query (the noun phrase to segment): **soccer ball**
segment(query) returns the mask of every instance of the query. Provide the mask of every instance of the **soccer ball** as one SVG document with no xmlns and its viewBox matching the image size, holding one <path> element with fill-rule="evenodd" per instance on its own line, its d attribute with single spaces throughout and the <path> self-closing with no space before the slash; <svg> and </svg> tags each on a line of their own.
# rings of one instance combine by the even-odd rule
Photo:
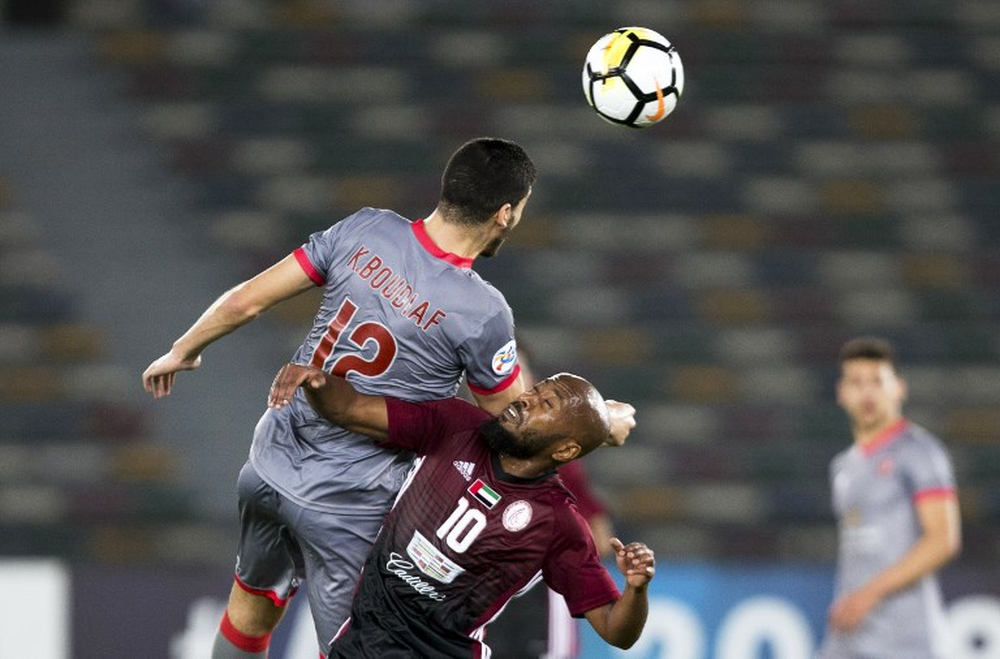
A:
<svg viewBox="0 0 1000 659">
<path fill-rule="evenodd" d="M 623 27 L 601 37 L 590 49 L 586 57 L 582 77 L 584 92 L 588 102 L 601 117 L 609 122 L 634 128 L 645 128 L 662 120 L 675 109 L 684 87 L 684 72 L 681 60 L 674 46 L 660 34 L 650 29 L 638 27 Z"/>
</svg>

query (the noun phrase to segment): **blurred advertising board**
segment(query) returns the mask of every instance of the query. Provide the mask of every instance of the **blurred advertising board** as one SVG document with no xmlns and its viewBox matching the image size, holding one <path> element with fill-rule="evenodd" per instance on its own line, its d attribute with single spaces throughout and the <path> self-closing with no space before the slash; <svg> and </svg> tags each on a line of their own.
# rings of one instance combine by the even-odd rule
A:
<svg viewBox="0 0 1000 659">
<path fill-rule="evenodd" d="M 796 565 L 723 566 L 710 564 L 660 564 L 650 588 L 650 614 L 642 637 L 627 653 L 608 646 L 585 624 L 581 625 L 581 659 L 812 659 L 824 635 L 826 614 L 833 594 L 833 569 L 826 565 Z M 1000 659 L 1000 575 L 997 571 L 950 568 L 941 576 L 955 643 L 950 659 Z"/>
<path fill-rule="evenodd" d="M 207 659 L 231 583 L 231 575 L 214 567 L 170 567 L 68 566 L 55 560 L 0 560 L 0 657 L 30 657 L 34 659 L 110 659 L 141 656 L 150 659 Z M 823 634 L 825 615 L 833 589 L 833 572 L 828 565 L 725 565 L 692 563 L 688 564 L 660 564 L 650 588 L 650 615 L 643 635 L 632 649 L 623 653 L 604 644 L 584 621 L 581 625 L 581 659 L 810 659 Z M 959 565 L 946 569 L 942 580 L 956 641 L 954 659 L 1000 659 L 1000 571 L 986 567 L 978 570 Z M 273 638 L 270 659 L 316 659 L 318 652 L 305 597 L 296 597 Z"/>
</svg>

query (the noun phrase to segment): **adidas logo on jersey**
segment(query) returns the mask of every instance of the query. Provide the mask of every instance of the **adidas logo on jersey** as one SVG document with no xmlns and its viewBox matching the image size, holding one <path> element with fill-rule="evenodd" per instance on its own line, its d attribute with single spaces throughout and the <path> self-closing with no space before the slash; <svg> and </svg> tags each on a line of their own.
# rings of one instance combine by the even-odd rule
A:
<svg viewBox="0 0 1000 659">
<path fill-rule="evenodd" d="M 466 481 L 471 481 L 473 471 L 475 467 L 475 463 L 455 460 L 452 465 L 456 468 Z"/>
</svg>

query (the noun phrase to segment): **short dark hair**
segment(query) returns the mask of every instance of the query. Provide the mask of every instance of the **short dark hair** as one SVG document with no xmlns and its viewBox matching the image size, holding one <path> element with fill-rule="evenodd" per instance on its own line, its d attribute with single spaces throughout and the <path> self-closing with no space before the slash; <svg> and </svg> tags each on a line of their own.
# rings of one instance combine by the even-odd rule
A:
<svg viewBox="0 0 1000 659">
<path fill-rule="evenodd" d="M 893 346 L 888 340 L 877 337 L 859 337 L 847 341 L 840 350 L 839 361 L 841 365 L 850 360 L 863 359 L 887 362 L 891 365 L 894 371 L 898 371 L 898 364 L 895 350 Z"/>
<path fill-rule="evenodd" d="M 440 204 L 448 219 L 464 224 L 477 225 L 484 223 L 505 204 L 509 203 L 514 207 L 527 196 L 535 180 L 536 172 L 534 165 L 522 147 L 511 141 L 498 138 L 482 137 L 465 142 L 449 159 L 442 176 Z"/>
</svg>

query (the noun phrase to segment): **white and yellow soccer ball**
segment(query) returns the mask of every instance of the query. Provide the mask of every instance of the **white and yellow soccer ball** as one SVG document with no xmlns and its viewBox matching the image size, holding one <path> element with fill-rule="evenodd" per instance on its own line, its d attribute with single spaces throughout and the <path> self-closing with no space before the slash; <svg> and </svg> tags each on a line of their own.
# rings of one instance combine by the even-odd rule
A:
<svg viewBox="0 0 1000 659">
<path fill-rule="evenodd" d="M 609 122 L 634 128 L 646 128 L 666 118 L 676 107 L 684 87 L 684 70 L 678 51 L 665 37 L 651 29 L 639 27 L 623 27 L 604 35 L 590 49 L 585 59 L 582 80 L 587 102 L 601 117 Z"/>
</svg>

